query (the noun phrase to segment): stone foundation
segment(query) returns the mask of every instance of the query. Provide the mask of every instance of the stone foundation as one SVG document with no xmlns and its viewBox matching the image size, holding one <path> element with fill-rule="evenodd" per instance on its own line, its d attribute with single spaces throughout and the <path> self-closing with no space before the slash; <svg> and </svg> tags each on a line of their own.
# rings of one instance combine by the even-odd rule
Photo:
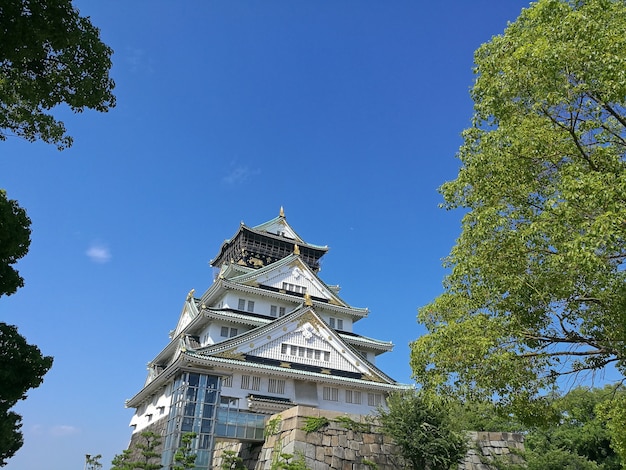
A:
<svg viewBox="0 0 626 470">
<path fill-rule="evenodd" d="M 212 467 L 219 470 L 224 450 L 233 450 L 241 457 L 249 470 L 269 470 L 281 453 L 293 455 L 294 459 L 303 458 L 308 468 L 312 470 L 390 470 L 408 468 L 401 456 L 398 448 L 389 437 L 382 434 L 379 427 L 363 416 L 337 412 L 323 411 L 313 408 L 297 406 L 270 418 L 269 432 L 264 443 L 256 445 L 230 441 L 216 443 Z M 470 449 L 463 463 L 459 464 L 459 470 L 490 470 L 488 463 L 491 458 L 508 458 L 514 461 L 520 461 L 519 452 L 524 450 L 523 437 L 518 433 L 469 433 Z M 307 424 L 307 417 L 317 418 L 324 417 L 330 422 L 318 430 L 307 433 L 303 429 Z M 337 422 L 338 418 L 351 421 Z"/>
</svg>

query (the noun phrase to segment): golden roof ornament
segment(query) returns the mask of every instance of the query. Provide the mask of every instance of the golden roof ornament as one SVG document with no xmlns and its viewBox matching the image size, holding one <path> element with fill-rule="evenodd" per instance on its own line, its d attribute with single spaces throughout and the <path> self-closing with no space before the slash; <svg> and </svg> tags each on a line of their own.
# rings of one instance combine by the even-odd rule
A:
<svg viewBox="0 0 626 470">
<path fill-rule="evenodd" d="M 187 295 L 187 296 L 186 300 L 189 301 L 191 300 L 195 292 L 195 289 L 191 289 Z"/>
<path fill-rule="evenodd" d="M 311 297 L 309 293 L 305 293 L 304 296 L 304 302 L 305 306 L 313 306 Z"/>
<path fill-rule="evenodd" d="M 300 250 L 298 244 L 294 244 L 294 249 L 293 253 L 296 255 L 300 255 Z"/>
<path fill-rule="evenodd" d="M 285 216 L 284 210 L 282 205 L 280 208 L 279 215 L 279 217 L 284 218 Z"/>
</svg>

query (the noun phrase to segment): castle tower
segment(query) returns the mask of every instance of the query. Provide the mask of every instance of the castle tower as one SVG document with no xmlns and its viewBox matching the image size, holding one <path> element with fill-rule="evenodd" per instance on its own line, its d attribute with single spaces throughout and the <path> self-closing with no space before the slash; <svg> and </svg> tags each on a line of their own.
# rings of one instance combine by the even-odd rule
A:
<svg viewBox="0 0 626 470">
<path fill-rule="evenodd" d="M 170 335 L 170 343 L 148 364 L 148 376 L 144 387 L 125 404 L 136 411 L 130 422 L 135 440 L 142 431 L 153 430 L 163 435 L 163 467 L 168 469 L 184 432 L 195 432 L 196 469 L 209 469 L 214 440 L 227 438 L 262 442 L 265 417 L 300 404 L 325 409 L 366 415 L 372 413 L 389 392 L 401 386 L 375 366 L 376 356 L 394 348 L 391 343 L 358 335 L 352 330 L 355 323 L 368 315 L 368 309 L 350 306 L 338 296 L 339 287 L 325 284 L 318 275 L 320 259 L 329 248 L 307 243 L 290 227 L 281 208 L 279 216 L 258 226 L 248 227 L 242 223 L 234 237 L 224 242 L 218 254 L 210 264 L 220 271 L 211 286 L 198 298 L 193 290 L 187 295 L 176 328 Z"/>
</svg>

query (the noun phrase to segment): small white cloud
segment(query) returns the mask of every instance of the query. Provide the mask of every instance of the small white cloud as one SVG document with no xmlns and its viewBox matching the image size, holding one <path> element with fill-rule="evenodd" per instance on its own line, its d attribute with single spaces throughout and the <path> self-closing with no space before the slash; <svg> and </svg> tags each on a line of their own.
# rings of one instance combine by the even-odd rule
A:
<svg viewBox="0 0 626 470">
<path fill-rule="evenodd" d="M 253 176 L 261 172 L 258 170 L 252 170 L 247 166 L 237 165 L 239 166 L 234 167 L 232 171 L 227 175 L 222 178 L 223 182 L 230 185 L 238 184 L 243 183 Z"/>
<path fill-rule="evenodd" d="M 111 257 L 110 251 L 106 246 L 99 244 L 92 244 L 85 253 L 93 262 L 100 263 L 106 263 L 110 261 Z"/>
<path fill-rule="evenodd" d="M 51 436 L 56 437 L 63 437 L 79 433 L 79 428 L 69 425 L 57 425 L 52 427 L 51 427 L 49 432 Z"/>
</svg>

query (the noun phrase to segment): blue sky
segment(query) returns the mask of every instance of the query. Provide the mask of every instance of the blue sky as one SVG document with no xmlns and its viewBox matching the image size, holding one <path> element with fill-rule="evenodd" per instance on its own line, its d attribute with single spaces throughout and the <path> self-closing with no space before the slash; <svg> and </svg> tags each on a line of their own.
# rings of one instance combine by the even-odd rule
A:
<svg viewBox="0 0 626 470">
<path fill-rule="evenodd" d="M 352 305 L 370 308 L 370 317 L 356 324 L 357 333 L 395 342 L 396 350 L 380 357 L 378 365 L 398 381 L 411 383 L 407 344 L 424 332 L 416 322 L 417 308 L 441 293 L 442 263 L 459 232 L 460 213 L 439 209 L 438 185 L 455 177 L 460 133 L 470 123 L 473 51 L 515 19 L 528 1 L 509 0 L 395 1 L 239 1 L 85 0 L 74 3 L 101 29 L 102 39 L 115 50 L 113 70 L 118 106 L 107 114 L 59 111 L 76 143 L 64 153 L 42 143 L 29 143 L 13 138 L 0 143 L 0 185 L 29 212 L 33 231 L 30 253 L 17 265 L 27 284 L 16 295 L 0 298 L 0 320 L 18 325 L 20 332 L 56 360 L 41 386 L 16 408 L 24 417 L 25 445 L 6 467 L 10 470 L 83 468 L 84 453 L 103 454 L 104 469 L 128 445 L 132 412 L 123 403 L 143 386 L 146 363 L 165 346 L 190 288 L 200 293 L 211 284 L 212 270 L 207 263 L 242 221 L 252 226 L 275 217 L 283 205 L 288 221 L 307 242 L 331 246 L 319 274 L 326 283 L 342 285 L 341 296 Z"/>
</svg>

